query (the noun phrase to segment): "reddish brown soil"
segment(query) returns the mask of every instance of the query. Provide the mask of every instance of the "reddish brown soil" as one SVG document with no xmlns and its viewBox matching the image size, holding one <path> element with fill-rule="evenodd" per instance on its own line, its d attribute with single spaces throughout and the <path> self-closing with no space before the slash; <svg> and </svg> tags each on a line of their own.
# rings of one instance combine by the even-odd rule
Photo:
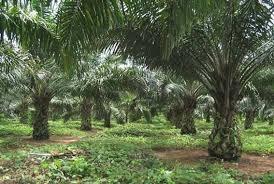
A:
<svg viewBox="0 0 274 184">
<path fill-rule="evenodd" d="M 34 140 L 30 137 L 26 137 L 22 138 L 22 142 L 25 144 L 36 145 L 36 146 L 40 145 L 51 144 L 57 143 L 64 144 L 68 144 L 79 141 L 81 139 L 80 137 L 66 136 L 51 136 L 49 140 L 45 140 L 39 141 Z"/>
<path fill-rule="evenodd" d="M 68 144 L 73 143 L 79 141 L 83 138 L 95 136 L 98 131 L 94 129 L 94 130 L 87 132 L 88 134 L 89 135 L 84 137 L 68 136 L 59 136 L 51 135 L 49 140 L 47 140 L 37 141 L 32 139 L 31 136 L 22 137 L 21 140 L 23 144 L 28 144 L 37 146 L 41 145 L 52 144 Z"/>
<path fill-rule="evenodd" d="M 274 156 L 262 156 L 251 154 L 243 154 L 242 157 L 239 162 L 224 162 L 208 157 L 207 151 L 205 150 L 196 150 L 184 149 L 182 150 L 159 150 L 155 151 L 155 154 L 159 159 L 169 161 L 176 161 L 189 165 L 193 165 L 198 164 L 201 162 L 215 163 L 219 163 L 223 164 L 225 168 L 229 168 L 236 169 L 243 173 L 243 174 L 250 175 L 258 175 L 263 174 L 269 172 L 274 172 Z"/>
</svg>

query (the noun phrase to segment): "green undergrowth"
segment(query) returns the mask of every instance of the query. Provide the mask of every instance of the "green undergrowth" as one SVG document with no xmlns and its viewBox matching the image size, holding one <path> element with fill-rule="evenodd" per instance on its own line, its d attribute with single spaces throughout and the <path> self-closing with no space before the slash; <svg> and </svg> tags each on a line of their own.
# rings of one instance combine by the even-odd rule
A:
<svg viewBox="0 0 274 184">
<path fill-rule="evenodd" d="M 214 184 L 225 183 L 225 184 L 242 183 L 243 179 L 242 175 L 232 170 L 225 170 L 221 165 L 215 164 L 209 164 L 201 163 L 193 167 L 180 165 L 182 164 L 173 164 L 163 163 L 154 156 L 152 150 L 143 148 L 135 144 L 121 140 L 117 140 L 113 139 L 108 141 L 104 139 L 94 138 L 96 139 L 83 141 L 70 145 L 64 150 L 60 149 L 59 151 L 65 151 L 74 150 L 80 152 L 81 154 L 74 156 L 49 159 L 42 159 L 39 165 L 23 171 L 17 176 L 21 183 L 137 183 L 165 183 L 172 184 L 179 183 L 186 184 L 199 183 L 206 184 L 210 183 Z"/>
<path fill-rule="evenodd" d="M 163 162 L 156 158 L 153 150 L 158 149 L 182 149 L 186 148 L 197 149 L 206 149 L 208 138 L 213 124 L 198 120 L 196 122 L 198 133 L 195 135 L 180 135 L 180 131 L 172 126 L 161 116 L 154 119 L 150 124 L 141 122 L 141 121 L 124 125 L 113 124 L 113 128 L 107 129 L 103 128 L 101 122 L 94 122 L 94 128 L 100 129 L 95 137 L 85 136 L 88 134 L 79 130 L 80 121 L 72 121 L 65 124 L 60 121 L 50 122 L 50 129 L 52 134 L 60 136 L 74 136 L 85 137 L 78 142 L 70 144 L 50 144 L 39 146 L 29 144 L 24 147 L 20 147 L 20 137 L 31 135 L 31 127 L 28 125 L 23 125 L 11 120 L 0 121 L 0 181 L 23 183 L 116 183 L 141 183 L 152 184 L 156 183 L 179 184 L 193 184 L 197 183 L 206 184 L 240 184 L 244 183 L 253 184 L 271 184 L 274 180 L 274 174 L 270 173 L 262 176 L 248 178 L 237 171 L 224 169 L 221 163 L 206 163 L 197 161 L 197 165 L 191 166 L 173 162 Z M 243 146 L 244 152 L 250 152 L 260 154 L 269 154 L 274 153 L 274 138 L 271 132 L 274 129 L 265 122 L 256 122 L 253 129 L 244 131 L 241 124 L 240 126 L 242 133 Z M 57 155 L 49 158 L 45 157 L 30 158 L 31 154 L 46 154 Z M 18 144 L 18 149 L 12 149 L 3 143 L 6 141 L 12 141 L 13 137 L 13 144 Z"/>
<path fill-rule="evenodd" d="M 218 164 L 202 163 L 197 162 L 198 164 L 194 166 L 187 166 L 177 163 L 168 163 L 162 162 L 155 157 L 151 149 L 145 149 L 136 144 L 119 139 L 112 139 L 111 140 L 96 138 L 83 141 L 70 145 L 64 149 L 58 150 L 61 152 L 69 152 L 70 149 L 82 154 L 70 157 L 64 157 L 49 159 L 42 159 L 39 166 L 33 166 L 28 170 L 23 171 L 18 177 L 22 183 L 137 183 L 159 183 L 176 184 L 174 183 L 191 184 L 199 183 L 206 184 L 236 184 L 251 183 L 258 184 L 271 183 L 274 175 L 270 174 L 263 176 L 247 179 L 241 174 L 234 170 L 230 170 L 224 169 L 222 165 Z M 40 148 L 40 151 L 46 151 Z"/>
<path fill-rule="evenodd" d="M 118 139 L 133 143 L 149 148 L 168 148 L 183 148 L 187 147 L 192 148 L 205 147 L 207 143 L 205 138 L 208 134 L 202 131 L 195 135 L 180 135 L 180 130 L 174 128 L 166 129 L 163 125 L 145 124 L 137 124 L 133 123 L 126 126 L 119 126 L 109 130 L 106 130 L 105 133 L 104 138 L 111 139 Z"/>
<path fill-rule="evenodd" d="M 271 127 L 267 122 L 256 121 L 254 124 L 252 129 L 247 130 L 243 131 L 242 137 L 243 147 L 244 151 L 246 152 L 260 154 L 274 154 L 274 128 L 273 124 Z"/>
<path fill-rule="evenodd" d="M 32 128 L 31 124 L 22 124 L 15 120 L 1 119 L 0 124 L 0 148 L 13 149 L 17 148 L 28 147 L 28 143 L 26 142 L 25 141 L 31 138 L 32 132 Z M 65 123 L 64 124 L 62 120 L 58 121 L 49 121 L 49 129 L 51 136 L 55 136 L 60 137 L 64 136 L 81 137 L 85 137 L 89 135 L 89 132 L 85 132 L 80 130 L 80 121 L 70 121 Z M 102 122 L 94 121 L 92 126 L 96 129 L 100 129 L 103 125 Z M 0 149 L 0 153 L 4 151 L 6 151 L 2 149 Z"/>
</svg>

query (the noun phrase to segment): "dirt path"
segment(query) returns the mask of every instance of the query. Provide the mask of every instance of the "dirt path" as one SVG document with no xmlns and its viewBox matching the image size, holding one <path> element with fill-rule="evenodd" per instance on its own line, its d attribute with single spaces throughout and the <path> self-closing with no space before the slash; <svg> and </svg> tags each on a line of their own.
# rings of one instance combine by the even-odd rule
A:
<svg viewBox="0 0 274 184">
<path fill-rule="evenodd" d="M 263 174 L 269 172 L 274 172 L 274 156 L 260 156 L 252 154 L 243 154 L 242 157 L 238 163 L 224 162 L 218 161 L 213 159 L 209 157 L 206 150 L 198 150 L 185 149 L 181 150 L 161 150 L 155 151 L 155 154 L 159 159 L 169 161 L 176 161 L 181 162 L 188 165 L 192 165 L 199 164 L 200 161 L 211 163 L 219 163 L 223 164 L 225 168 L 232 168 L 238 170 L 244 174 L 249 175 L 258 175 Z"/>
</svg>

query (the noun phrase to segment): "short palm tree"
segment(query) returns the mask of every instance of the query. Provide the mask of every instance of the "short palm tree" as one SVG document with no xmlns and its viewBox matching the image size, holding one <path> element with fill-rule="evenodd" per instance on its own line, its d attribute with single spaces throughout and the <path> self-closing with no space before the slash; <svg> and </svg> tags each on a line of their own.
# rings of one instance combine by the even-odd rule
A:
<svg viewBox="0 0 274 184">
<path fill-rule="evenodd" d="M 53 61 L 49 61 L 45 64 L 46 63 L 40 63 L 36 62 L 32 63 L 30 67 L 26 69 L 24 74 L 21 78 L 18 84 L 18 87 L 31 96 L 32 102 L 35 109 L 35 113 L 33 118 L 33 133 L 32 137 L 36 140 L 41 140 L 48 139 L 50 135 L 48 128 L 49 108 L 50 102 L 55 95 L 60 94 L 66 91 L 69 87 L 69 80 L 65 76 L 60 70 L 60 69 Z"/>
<path fill-rule="evenodd" d="M 17 105 L 17 110 L 16 110 L 19 114 L 20 118 L 20 122 L 25 123 L 26 123 L 28 119 L 27 116 L 27 111 L 29 103 L 29 96 L 26 94 L 23 95 L 18 93 L 16 90 L 17 83 L 23 72 L 24 68 L 28 67 L 28 60 L 32 59 L 31 58 L 31 56 L 27 53 L 14 48 L 10 43 L 2 42 L 3 43 L 0 42 L 0 82 L 1 89 L 0 90 L 0 99 L 3 99 L 3 102 L 7 96 L 11 95 L 14 97 L 13 100 Z M 0 103 L 5 106 L 4 102 Z"/>
<path fill-rule="evenodd" d="M 252 128 L 254 121 L 258 111 L 262 104 L 262 102 L 261 100 L 258 92 L 254 85 L 250 83 L 247 84 L 243 92 L 244 98 L 241 99 L 238 103 L 238 110 L 244 113 L 245 113 L 245 121 L 244 125 L 245 129 L 249 129 Z"/>
<path fill-rule="evenodd" d="M 64 123 L 65 123 L 71 119 L 76 116 L 76 118 L 78 113 L 79 115 L 78 105 L 79 107 L 79 98 L 74 98 L 68 93 L 67 93 L 64 94 L 55 96 L 51 101 L 50 104 L 50 112 L 52 120 L 56 120 L 62 118 Z"/>
<path fill-rule="evenodd" d="M 194 121 L 194 112 L 197 106 L 197 100 L 198 98 L 201 94 L 202 85 L 199 83 L 195 81 L 182 81 L 182 82 L 178 84 L 174 83 L 170 83 L 165 86 L 165 90 L 168 94 L 169 98 L 167 99 L 174 99 L 170 101 L 175 101 L 170 107 L 168 115 L 170 120 L 174 123 L 176 127 L 181 129 L 181 134 L 194 134 L 197 132 Z"/>
<path fill-rule="evenodd" d="M 198 99 L 198 109 L 203 115 L 203 119 L 204 117 L 206 121 L 208 124 L 211 120 L 211 117 L 214 113 L 214 98 L 213 98 L 209 95 L 201 95 Z"/>
<path fill-rule="evenodd" d="M 264 114 L 266 120 L 267 119 L 269 121 L 269 125 L 274 125 L 274 108 L 270 108 L 272 109 L 267 109 Z"/>
<path fill-rule="evenodd" d="M 269 109 L 273 109 L 274 105 L 274 83 L 273 85 L 274 77 L 274 68 L 273 66 L 266 69 L 265 69 L 257 74 L 252 81 L 252 82 L 256 88 L 261 98 L 264 103 L 259 111 L 259 119 L 260 117 L 263 121 L 265 118 L 265 111 L 267 111 Z"/>
<path fill-rule="evenodd" d="M 80 71 L 79 75 L 75 77 L 74 82 L 75 90 L 75 95 L 79 95 L 82 99 L 81 108 L 81 118 L 82 120 L 81 129 L 86 130 L 91 130 L 91 115 L 92 107 L 95 105 L 99 111 L 103 112 L 104 121 L 106 127 L 110 127 L 111 113 L 111 102 L 119 100 L 121 95 L 121 91 L 128 91 L 141 92 L 146 89 L 146 84 L 138 68 L 132 67 L 121 66 L 121 58 L 116 56 L 103 59 L 99 57 L 94 56 L 88 61 L 80 64 Z"/>
</svg>

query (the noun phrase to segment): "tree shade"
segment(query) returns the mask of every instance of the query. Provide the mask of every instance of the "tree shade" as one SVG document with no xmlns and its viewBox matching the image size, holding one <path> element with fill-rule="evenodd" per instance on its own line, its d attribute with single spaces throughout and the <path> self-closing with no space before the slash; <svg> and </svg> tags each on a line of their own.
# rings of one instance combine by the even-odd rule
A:
<svg viewBox="0 0 274 184">
<path fill-rule="evenodd" d="M 186 70 L 191 70 L 196 73 L 199 80 L 207 89 L 209 93 L 215 100 L 215 125 L 212 133 L 210 137 L 209 150 L 210 155 L 219 157 L 227 160 L 238 159 L 241 154 L 241 144 L 234 118 L 236 103 L 244 87 L 253 76 L 272 59 L 273 47 L 273 43 L 272 39 L 268 40 L 270 36 L 271 12 L 265 5 L 256 0 L 236 1 L 228 1 L 225 6 L 214 13 L 204 21 L 194 24 L 192 30 L 180 41 L 178 46 L 173 49 L 169 62 L 162 60 L 160 54 L 162 43 L 159 38 L 162 31 L 162 26 L 160 25 L 143 22 L 142 28 L 138 27 L 130 26 L 118 32 L 119 34 L 113 33 L 112 43 L 115 45 L 116 51 L 138 58 L 143 58 L 146 63 L 153 67 L 165 67 L 182 73 Z M 146 26 L 147 24 L 154 26 Z"/>
</svg>

